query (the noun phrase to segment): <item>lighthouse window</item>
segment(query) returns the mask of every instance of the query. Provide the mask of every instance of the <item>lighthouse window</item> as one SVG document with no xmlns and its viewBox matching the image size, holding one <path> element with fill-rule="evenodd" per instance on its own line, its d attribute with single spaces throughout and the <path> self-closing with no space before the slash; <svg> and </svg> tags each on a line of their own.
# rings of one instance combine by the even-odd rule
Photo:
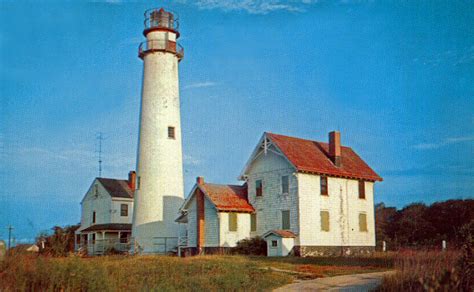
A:
<svg viewBox="0 0 474 292">
<path fill-rule="evenodd" d="M 168 127 L 168 138 L 173 139 L 175 139 L 175 127 Z"/>
</svg>

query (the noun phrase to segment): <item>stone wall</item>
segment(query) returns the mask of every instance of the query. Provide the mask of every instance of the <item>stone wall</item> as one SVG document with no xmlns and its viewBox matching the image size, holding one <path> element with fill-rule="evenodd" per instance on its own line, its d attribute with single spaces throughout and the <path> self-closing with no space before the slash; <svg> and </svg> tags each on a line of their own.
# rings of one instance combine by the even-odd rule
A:
<svg viewBox="0 0 474 292">
<path fill-rule="evenodd" d="M 372 254 L 375 250 L 375 246 L 295 246 L 293 249 L 291 254 L 295 256 L 307 257 L 310 256 L 318 257 L 333 256 L 353 256 L 368 255 Z"/>
</svg>

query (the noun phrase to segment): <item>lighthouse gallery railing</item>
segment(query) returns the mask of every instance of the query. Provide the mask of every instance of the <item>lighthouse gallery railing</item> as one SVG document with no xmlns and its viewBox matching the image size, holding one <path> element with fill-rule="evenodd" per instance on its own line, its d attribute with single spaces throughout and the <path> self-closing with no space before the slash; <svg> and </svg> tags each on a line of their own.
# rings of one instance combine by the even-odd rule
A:
<svg viewBox="0 0 474 292">
<path fill-rule="evenodd" d="M 153 52 L 169 52 L 174 54 L 181 60 L 184 56 L 184 51 L 183 47 L 179 44 L 175 42 L 167 40 L 148 40 L 143 42 L 139 46 L 139 57 L 142 58 L 147 54 Z"/>
</svg>

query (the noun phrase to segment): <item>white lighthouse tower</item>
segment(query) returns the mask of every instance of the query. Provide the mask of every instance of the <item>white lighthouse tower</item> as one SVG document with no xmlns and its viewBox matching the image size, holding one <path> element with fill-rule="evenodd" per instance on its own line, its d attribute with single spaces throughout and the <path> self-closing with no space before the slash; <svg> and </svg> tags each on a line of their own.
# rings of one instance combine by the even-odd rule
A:
<svg viewBox="0 0 474 292">
<path fill-rule="evenodd" d="M 144 62 L 138 149 L 137 160 L 137 188 L 135 193 L 132 232 L 134 243 L 132 248 L 136 252 L 151 253 L 159 253 L 168 251 L 176 246 L 178 234 L 178 225 L 174 222 L 178 211 L 184 199 L 182 161 L 182 152 L 178 66 L 179 61 L 183 58 L 183 48 L 176 42 L 179 37 L 177 15 L 162 9 L 149 9 L 145 13 L 145 28 L 143 33 L 146 39 L 139 47 L 139 56 Z"/>
</svg>

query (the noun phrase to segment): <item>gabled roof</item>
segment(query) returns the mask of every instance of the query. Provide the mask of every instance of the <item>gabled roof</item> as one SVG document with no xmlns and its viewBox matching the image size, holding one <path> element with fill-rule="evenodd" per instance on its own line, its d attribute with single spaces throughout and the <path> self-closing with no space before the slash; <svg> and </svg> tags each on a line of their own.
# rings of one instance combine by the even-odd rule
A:
<svg viewBox="0 0 474 292">
<path fill-rule="evenodd" d="M 245 184 L 241 186 L 235 185 L 229 185 L 206 183 L 196 183 L 188 197 L 181 208 L 183 210 L 188 204 L 197 191 L 202 191 L 203 193 L 215 207 L 219 212 L 233 212 L 252 213 L 256 211 L 248 201 L 247 190 L 247 185 Z"/>
<path fill-rule="evenodd" d="M 329 147 L 328 143 L 309 140 L 293 137 L 270 133 L 264 133 L 264 134 L 243 171 L 241 177 L 244 175 L 254 158 L 261 148 L 264 141 L 266 144 L 270 143 L 275 146 L 288 161 L 298 172 L 309 173 L 332 176 L 356 179 L 361 179 L 371 181 L 382 181 L 382 178 L 374 171 L 349 147 L 341 146 L 341 157 L 342 165 L 337 167 L 329 157 Z"/>
<path fill-rule="evenodd" d="M 272 234 L 279 236 L 283 238 L 294 238 L 297 236 L 292 231 L 288 230 L 271 230 L 267 232 L 263 235 L 263 239 L 264 238 Z"/>
<path fill-rule="evenodd" d="M 101 231 L 131 231 L 132 228 L 132 224 L 112 223 L 108 223 L 110 224 L 96 224 L 89 227 L 81 231 L 82 232 Z"/>
<path fill-rule="evenodd" d="M 236 212 L 253 212 L 255 211 L 248 201 L 247 192 L 247 185 L 245 184 L 241 186 L 235 185 L 225 185 L 217 184 L 206 183 L 199 185 L 199 187 L 219 211 Z"/>
<path fill-rule="evenodd" d="M 382 181 L 382 178 L 373 171 L 350 147 L 341 146 L 341 156 L 342 164 L 339 168 L 333 163 L 329 157 L 329 147 L 328 143 L 314 141 L 297 138 L 270 133 L 267 133 L 267 136 L 283 153 L 297 169 L 298 171 L 305 172 L 331 175 L 336 176 L 360 179 L 364 179 L 372 181 Z"/>
<path fill-rule="evenodd" d="M 126 198 L 130 199 L 134 197 L 134 191 L 129 187 L 128 182 L 127 180 L 123 180 L 106 178 L 97 178 L 97 179 L 111 196 L 117 198 Z"/>
</svg>

